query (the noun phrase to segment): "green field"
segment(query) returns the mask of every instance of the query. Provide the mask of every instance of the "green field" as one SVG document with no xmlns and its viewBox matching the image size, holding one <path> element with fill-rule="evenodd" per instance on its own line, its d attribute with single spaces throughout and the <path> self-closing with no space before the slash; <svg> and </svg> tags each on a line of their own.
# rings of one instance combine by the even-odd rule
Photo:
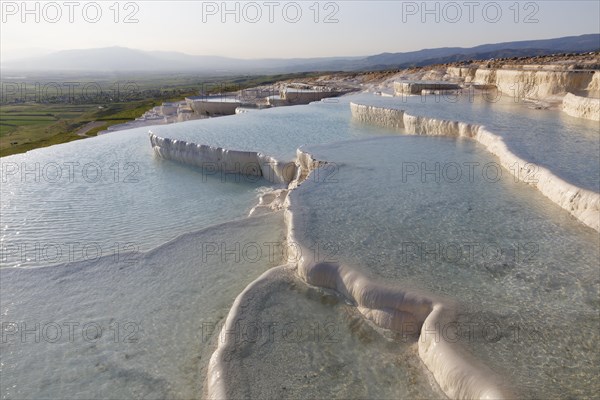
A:
<svg viewBox="0 0 600 400">
<path fill-rule="evenodd" d="M 94 136 L 100 131 L 111 125 L 127 122 L 140 116 L 147 110 L 163 102 L 160 100 L 149 100 L 145 100 L 123 103 L 117 103 L 104 106 L 93 104 L 84 105 L 52 104 L 26 104 L 4 105 L 0 106 L 0 156 L 5 156 L 25 152 L 32 149 L 82 139 L 88 136 Z M 102 125 L 89 131 L 85 136 L 80 136 L 76 133 L 83 125 L 94 121 L 104 122 Z"/>
<path fill-rule="evenodd" d="M 2 78 L 3 92 L 0 99 L 0 157 L 24 152 L 37 148 L 81 139 L 92 136 L 112 125 L 128 122 L 138 117 L 151 108 L 164 102 L 181 100 L 187 96 L 196 95 L 203 92 L 208 94 L 241 90 L 259 85 L 269 84 L 284 80 L 312 77 L 318 75 L 309 73 L 260 76 L 216 76 L 210 77 L 187 74 L 150 74 L 130 76 L 114 75 L 92 75 L 80 76 L 54 75 L 50 76 L 41 74 L 29 76 L 22 82 Z M 49 85 L 63 85 L 67 83 L 80 88 L 92 82 L 102 89 L 101 94 L 87 97 L 74 89 L 74 96 L 50 96 L 48 90 L 44 96 L 32 89 Z M 78 129 L 91 122 L 101 122 L 101 125 L 90 130 L 83 136 L 77 134 Z M 23 84 L 30 90 L 25 94 L 9 89 Z"/>
</svg>

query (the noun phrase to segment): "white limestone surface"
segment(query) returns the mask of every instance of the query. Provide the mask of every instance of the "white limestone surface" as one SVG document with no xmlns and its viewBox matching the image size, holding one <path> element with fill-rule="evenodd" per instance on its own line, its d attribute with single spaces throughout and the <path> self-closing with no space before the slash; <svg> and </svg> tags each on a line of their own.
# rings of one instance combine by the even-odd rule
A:
<svg viewBox="0 0 600 400">
<path fill-rule="evenodd" d="M 558 95 L 563 95 L 568 92 L 575 92 L 587 89 L 590 84 L 598 73 L 593 71 L 540 71 L 497 69 L 483 69 L 481 68 L 476 70 L 472 82 L 489 85 L 495 85 L 499 91 L 517 98 L 524 98 L 542 100 Z"/>
<path fill-rule="evenodd" d="M 294 177 L 296 172 L 295 163 L 279 161 L 272 157 L 256 152 L 231 150 L 188 142 L 183 140 L 176 140 L 160 137 L 150 133 L 150 142 L 156 154 L 165 159 L 171 160 L 213 171 L 221 171 L 225 173 L 240 174 L 265 178 L 270 182 L 279 184 L 290 182 Z"/>
<path fill-rule="evenodd" d="M 563 98 L 562 109 L 566 114 L 574 117 L 583 118 L 595 121 L 600 121 L 600 99 L 579 96 L 569 93 Z"/>
<path fill-rule="evenodd" d="M 432 331 L 454 320 L 454 306 L 449 302 L 427 295 L 397 287 L 389 286 L 373 280 L 351 267 L 337 263 L 321 262 L 308 247 L 299 242 L 294 233 L 296 229 L 303 229 L 295 218 L 288 195 L 286 199 L 285 219 L 287 226 L 288 264 L 268 271 L 250 285 L 239 295 L 230 311 L 222 331 L 226 333 L 234 331 L 238 322 L 244 319 L 253 302 L 261 293 L 261 287 L 276 283 L 286 271 L 295 271 L 297 277 L 307 284 L 335 291 L 355 307 L 365 318 L 381 328 L 402 333 L 412 332 L 418 334 L 418 354 L 443 392 L 450 398 L 469 398 L 492 399 L 513 398 L 514 396 L 499 377 L 483 364 L 466 355 L 459 345 L 451 343 L 442 335 L 431 335 Z M 208 375 L 208 396 L 212 399 L 224 399 L 235 393 L 235 378 L 238 373 L 231 365 L 232 350 L 235 346 L 234 335 L 224 335 L 210 361 Z M 324 163 L 315 160 L 309 153 L 298 150 L 296 179 L 289 185 L 290 189 L 297 187 L 318 167 Z"/>
</svg>

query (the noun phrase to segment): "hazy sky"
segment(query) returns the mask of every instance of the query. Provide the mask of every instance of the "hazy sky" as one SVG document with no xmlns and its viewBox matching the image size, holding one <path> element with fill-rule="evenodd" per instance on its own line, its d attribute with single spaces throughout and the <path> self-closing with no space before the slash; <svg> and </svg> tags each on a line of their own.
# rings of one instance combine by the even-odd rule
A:
<svg viewBox="0 0 600 400">
<path fill-rule="evenodd" d="M 1 1 L 2 21 L 0 36 L 1 55 L 4 60 L 38 51 L 117 46 L 149 50 L 176 51 L 200 55 L 218 55 L 244 58 L 344 56 L 363 55 L 450 46 L 468 47 L 484 43 L 547 38 L 600 32 L 600 2 L 596 0 L 584 1 L 458 1 L 454 2 L 390 1 L 258 1 L 254 2 L 190 1 L 113 1 L 28 1 L 24 8 L 21 1 Z"/>
</svg>

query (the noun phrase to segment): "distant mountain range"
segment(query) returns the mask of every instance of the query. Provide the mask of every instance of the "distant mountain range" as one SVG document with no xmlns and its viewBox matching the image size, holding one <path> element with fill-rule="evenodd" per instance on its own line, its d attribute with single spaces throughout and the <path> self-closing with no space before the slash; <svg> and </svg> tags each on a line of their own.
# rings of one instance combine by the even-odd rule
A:
<svg viewBox="0 0 600 400">
<path fill-rule="evenodd" d="M 114 47 L 60 51 L 39 57 L 7 61 L 1 64 L 3 70 L 17 71 L 106 72 L 110 71 L 125 72 L 186 72 L 226 74 L 231 73 L 284 73 L 314 71 L 345 71 L 399 68 L 478 59 L 543 55 L 557 53 L 580 53 L 600 50 L 600 34 L 588 34 L 584 35 L 549 39 L 487 44 L 469 48 L 451 47 L 439 48 L 399 53 L 386 53 L 365 57 L 341 57 L 249 60 L 212 56 L 195 56 L 177 52 L 159 51 L 144 51 L 120 47 Z"/>
</svg>

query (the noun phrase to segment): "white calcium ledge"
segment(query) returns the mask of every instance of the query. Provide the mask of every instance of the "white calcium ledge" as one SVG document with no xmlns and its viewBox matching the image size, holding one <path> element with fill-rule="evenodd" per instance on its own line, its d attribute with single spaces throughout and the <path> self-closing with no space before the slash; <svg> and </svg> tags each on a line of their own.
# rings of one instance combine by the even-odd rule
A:
<svg viewBox="0 0 600 400">
<path fill-rule="evenodd" d="M 285 162 L 279 161 L 272 157 L 256 152 L 231 150 L 183 141 L 160 137 L 150 132 L 150 142 L 155 153 L 162 158 L 202 168 L 212 172 L 219 171 L 226 173 L 236 173 L 253 176 L 261 176 L 272 183 L 281 184 L 286 184 L 293 180 L 296 174 L 296 165 L 292 162 Z"/>
<path fill-rule="evenodd" d="M 600 99 L 577 96 L 569 92 L 563 99 L 562 108 L 563 111 L 570 116 L 587 119 L 595 121 L 600 121 Z"/>
<path fill-rule="evenodd" d="M 360 272 L 342 264 L 318 262 L 310 257 L 312 253 L 297 240 L 294 233 L 296 229 L 304 229 L 295 225 L 293 210 L 290 203 L 290 196 L 285 197 L 285 219 L 288 229 L 287 240 L 295 254 L 288 255 L 288 260 L 294 259 L 292 263 L 269 270 L 247 287 L 236 299 L 222 328 L 224 332 L 231 331 L 240 318 L 247 318 L 248 306 L 257 294 L 269 281 L 279 279 L 282 274 L 292 271 L 307 284 L 334 290 L 354 304 L 364 317 L 383 328 L 401 332 L 414 328 L 420 333 L 418 339 L 418 354 L 446 395 L 454 399 L 502 399 L 515 397 L 499 377 L 486 366 L 467 355 L 460 346 L 447 341 L 441 330 L 455 319 L 454 307 L 448 303 L 426 295 L 376 282 Z M 228 359 L 236 348 L 229 335 L 224 335 L 210 361 L 208 371 L 208 394 L 210 399 L 226 399 L 230 397 L 229 382 L 235 381 L 236 373 L 229 368 Z M 289 190 L 293 190 L 317 168 L 324 164 L 305 152 L 298 149 L 296 163 L 298 170 L 295 179 L 289 184 Z"/>
</svg>

